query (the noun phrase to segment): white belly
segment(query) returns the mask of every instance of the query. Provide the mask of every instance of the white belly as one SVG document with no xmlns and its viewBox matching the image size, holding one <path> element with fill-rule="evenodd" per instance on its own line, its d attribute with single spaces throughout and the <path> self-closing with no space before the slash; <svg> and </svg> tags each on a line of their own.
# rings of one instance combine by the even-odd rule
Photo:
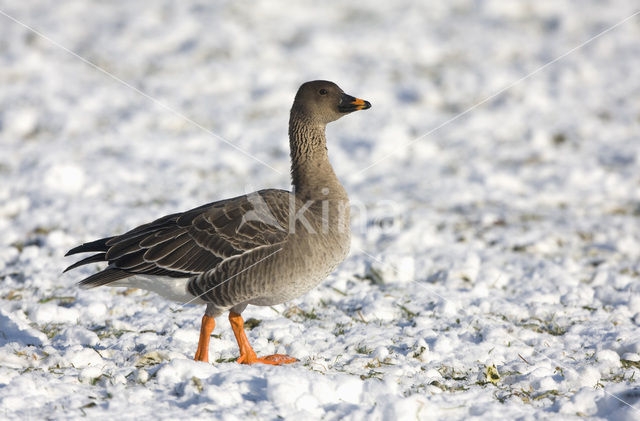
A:
<svg viewBox="0 0 640 421">
<path fill-rule="evenodd" d="M 131 277 L 119 280 L 107 285 L 111 287 L 121 287 L 138 288 L 153 292 L 167 299 L 184 304 L 201 304 L 206 303 L 201 299 L 196 297 L 187 291 L 187 286 L 190 278 L 176 278 L 163 276 L 143 275 L 137 275 Z"/>
</svg>

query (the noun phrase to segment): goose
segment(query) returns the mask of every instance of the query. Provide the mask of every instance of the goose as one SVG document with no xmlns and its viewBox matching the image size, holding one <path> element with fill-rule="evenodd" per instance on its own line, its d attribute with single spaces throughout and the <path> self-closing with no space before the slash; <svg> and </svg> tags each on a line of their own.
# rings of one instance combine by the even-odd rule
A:
<svg viewBox="0 0 640 421">
<path fill-rule="evenodd" d="M 296 94 L 290 113 L 289 130 L 292 190 L 267 189 L 236 197 L 214 202 L 180 213 L 170 214 L 121 234 L 85 243 L 70 250 L 65 256 L 89 252 L 93 254 L 69 266 L 64 272 L 90 263 L 107 262 L 106 268 L 80 281 L 82 289 L 102 286 L 139 288 L 154 292 L 170 300 L 184 303 L 207 304 L 202 318 L 198 345 L 194 360 L 209 362 L 209 342 L 217 317 L 226 312 L 239 348 L 238 364 L 260 363 L 277 365 L 297 362 L 296 358 L 280 354 L 258 357 L 247 339 L 241 314 L 248 305 L 272 306 L 298 297 L 315 287 L 346 258 L 350 245 L 349 200 L 329 161 L 325 135 L 326 125 L 352 112 L 371 108 L 370 102 L 346 94 L 339 86 L 330 81 L 316 80 L 302 84 Z"/>
</svg>

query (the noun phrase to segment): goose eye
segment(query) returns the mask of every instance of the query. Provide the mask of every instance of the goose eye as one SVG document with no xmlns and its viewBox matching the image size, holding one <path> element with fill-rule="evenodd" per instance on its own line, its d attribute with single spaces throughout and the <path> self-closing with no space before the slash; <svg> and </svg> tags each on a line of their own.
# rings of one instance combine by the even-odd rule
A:
<svg viewBox="0 0 640 421">
<path fill-rule="evenodd" d="M 320 95 L 325 95 L 329 92 L 325 89 L 321 89 L 318 91 Z"/>
</svg>

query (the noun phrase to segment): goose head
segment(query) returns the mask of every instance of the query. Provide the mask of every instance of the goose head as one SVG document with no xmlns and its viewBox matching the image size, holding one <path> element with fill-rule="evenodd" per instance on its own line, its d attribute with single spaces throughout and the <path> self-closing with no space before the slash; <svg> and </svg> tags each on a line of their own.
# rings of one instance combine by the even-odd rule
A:
<svg viewBox="0 0 640 421">
<path fill-rule="evenodd" d="M 370 108 L 371 104 L 367 101 L 352 96 L 347 94 L 336 84 L 329 81 L 317 80 L 304 83 L 300 87 L 296 95 L 291 112 L 293 118 L 300 118 L 309 122 L 323 125 L 336 120 L 349 113 Z"/>
</svg>

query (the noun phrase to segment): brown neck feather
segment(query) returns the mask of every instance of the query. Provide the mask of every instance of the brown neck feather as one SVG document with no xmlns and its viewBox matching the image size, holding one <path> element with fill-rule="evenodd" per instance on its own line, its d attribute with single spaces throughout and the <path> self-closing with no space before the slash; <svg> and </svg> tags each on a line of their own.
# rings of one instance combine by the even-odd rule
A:
<svg viewBox="0 0 640 421">
<path fill-rule="evenodd" d="M 346 193 L 336 176 L 329 161 L 326 144 L 325 131 L 325 125 L 316 123 L 292 112 L 289 127 L 289 132 L 291 156 L 291 165 L 292 185 L 294 186 L 296 195 L 305 200 L 316 199 L 347 198 Z"/>
</svg>

